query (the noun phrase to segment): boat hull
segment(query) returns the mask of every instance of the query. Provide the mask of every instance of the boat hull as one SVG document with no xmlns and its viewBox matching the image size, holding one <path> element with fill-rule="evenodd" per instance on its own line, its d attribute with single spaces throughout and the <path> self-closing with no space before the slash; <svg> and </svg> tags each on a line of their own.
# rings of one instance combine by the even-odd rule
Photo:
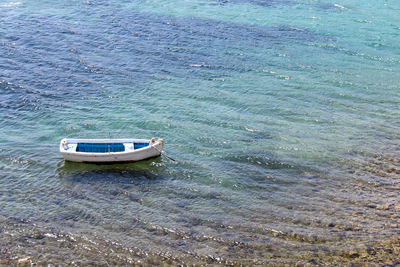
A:
<svg viewBox="0 0 400 267">
<path fill-rule="evenodd" d="M 131 151 L 115 152 L 97 153 L 69 151 L 65 148 L 65 144 L 69 142 L 94 142 L 98 143 L 105 142 L 103 143 L 110 142 L 110 140 L 104 139 L 63 139 L 60 143 L 60 151 L 62 155 L 66 161 L 78 162 L 93 163 L 106 163 L 129 162 L 133 162 L 159 156 L 162 152 L 163 146 L 163 139 L 156 140 L 140 140 L 141 142 L 145 141 L 149 142 L 149 145 L 145 147 Z M 113 140 L 113 141 L 117 142 L 123 139 Z M 126 141 L 125 139 L 122 141 Z"/>
</svg>

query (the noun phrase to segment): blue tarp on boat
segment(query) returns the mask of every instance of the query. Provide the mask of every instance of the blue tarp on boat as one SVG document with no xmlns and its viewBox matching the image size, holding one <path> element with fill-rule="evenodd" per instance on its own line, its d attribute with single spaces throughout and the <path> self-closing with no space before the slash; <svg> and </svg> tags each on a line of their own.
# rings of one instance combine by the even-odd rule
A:
<svg viewBox="0 0 400 267">
<path fill-rule="evenodd" d="M 141 148 L 149 146 L 149 143 L 134 143 L 134 148 L 135 150 Z"/>
<path fill-rule="evenodd" d="M 78 143 L 76 150 L 76 152 L 100 153 L 117 152 L 121 152 L 125 151 L 125 146 L 121 143 Z"/>
</svg>

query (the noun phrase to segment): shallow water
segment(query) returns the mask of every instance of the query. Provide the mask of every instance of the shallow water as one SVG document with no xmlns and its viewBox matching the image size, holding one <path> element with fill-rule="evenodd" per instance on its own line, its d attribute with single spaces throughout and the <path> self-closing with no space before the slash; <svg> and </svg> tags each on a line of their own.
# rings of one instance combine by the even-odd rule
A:
<svg viewBox="0 0 400 267">
<path fill-rule="evenodd" d="M 399 264 L 400 170 L 399 143 L 400 123 L 399 48 L 400 20 L 398 16 L 400 5 L 394 1 L 363 2 L 354 0 L 345 3 L 324 1 L 192 1 L 7 1 L 0 4 L 0 223 L 0 263 L 15 264 L 29 256 L 25 262 L 86 265 L 159 264 L 169 265 L 188 264 L 268 265 L 293 264 Z M 166 153 L 176 159 L 177 164 L 163 157 L 136 163 L 112 165 L 98 165 L 64 162 L 58 151 L 58 143 L 63 137 L 105 138 L 109 131 L 113 137 L 164 137 Z"/>
</svg>

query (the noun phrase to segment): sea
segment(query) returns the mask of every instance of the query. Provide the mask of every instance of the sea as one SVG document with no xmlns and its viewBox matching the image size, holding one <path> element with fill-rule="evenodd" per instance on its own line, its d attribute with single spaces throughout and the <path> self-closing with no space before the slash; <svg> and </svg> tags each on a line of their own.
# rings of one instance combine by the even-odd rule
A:
<svg viewBox="0 0 400 267">
<path fill-rule="evenodd" d="M 352 0 L 70 0 L 0 0 L 0 265 L 134 266 L 294 266 L 333 265 L 344 266 L 377 265 L 394 266 L 400 263 L 400 2 L 393 0 L 362 1 Z M 107 138 L 109 134 L 113 138 L 164 138 L 164 153 L 176 161 L 163 156 L 134 163 L 104 165 L 66 162 L 58 150 L 62 138 Z"/>
</svg>

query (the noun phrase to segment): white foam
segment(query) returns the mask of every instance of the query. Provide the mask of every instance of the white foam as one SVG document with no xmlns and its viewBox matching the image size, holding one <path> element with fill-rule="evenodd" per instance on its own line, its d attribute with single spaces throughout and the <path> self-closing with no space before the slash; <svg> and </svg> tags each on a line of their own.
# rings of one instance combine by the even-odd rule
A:
<svg viewBox="0 0 400 267">
<path fill-rule="evenodd" d="M 0 4 L 0 7 L 13 7 L 18 6 L 22 4 L 22 2 L 7 2 L 9 3 Z"/>
<path fill-rule="evenodd" d="M 343 9 L 347 9 L 347 8 L 339 4 L 334 3 L 336 4 L 333 5 L 337 8 Z"/>
</svg>

